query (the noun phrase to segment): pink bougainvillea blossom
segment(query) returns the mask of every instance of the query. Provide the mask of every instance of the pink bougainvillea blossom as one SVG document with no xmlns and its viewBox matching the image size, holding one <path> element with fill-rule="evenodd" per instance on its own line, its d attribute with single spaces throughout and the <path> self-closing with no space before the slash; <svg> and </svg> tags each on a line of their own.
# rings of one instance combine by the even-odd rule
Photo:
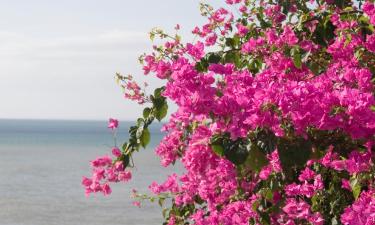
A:
<svg viewBox="0 0 375 225">
<path fill-rule="evenodd" d="M 117 119 L 110 118 L 108 124 L 108 128 L 112 129 L 116 129 L 118 127 L 119 123 Z"/>
<path fill-rule="evenodd" d="M 374 80 L 375 62 L 375 6 L 373 1 L 266 1 L 225 0 L 226 6 L 216 9 L 203 2 L 200 6 L 201 14 L 207 18 L 206 22 L 194 28 L 192 32 L 195 36 L 193 41 L 185 43 L 178 33 L 180 26 L 175 27 L 175 35 L 165 33 L 157 28 L 149 34 L 152 39 L 159 37 L 162 43 L 154 46 L 152 52 L 141 56 L 144 74 L 160 80 L 163 86 L 147 94 L 134 80 L 132 76 L 118 76 L 126 98 L 146 105 L 141 116 L 129 130 L 129 139 L 119 148 L 112 148 L 112 157 L 104 156 L 91 161 L 92 177 L 83 177 L 82 183 L 87 194 L 99 192 L 109 196 L 112 183 L 125 182 L 131 179 L 132 155 L 146 147 L 150 140 L 149 125 L 156 120 L 162 120 L 167 114 L 171 102 L 177 110 L 172 112 L 162 128 L 164 134 L 154 151 L 160 159 L 161 165 L 174 171 L 162 182 L 150 181 L 149 188 L 153 196 L 149 197 L 133 193 L 142 200 L 159 198 L 159 204 L 165 207 L 165 224 L 211 224 L 215 225 L 260 224 L 285 224 L 289 225 L 306 224 L 340 224 L 369 225 L 375 222 L 374 168 L 375 116 Z M 118 129 L 118 121 L 111 118 L 107 127 L 113 130 Z M 175 172 L 175 163 L 184 169 Z M 140 206 L 139 198 L 133 205 Z"/>
</svg>

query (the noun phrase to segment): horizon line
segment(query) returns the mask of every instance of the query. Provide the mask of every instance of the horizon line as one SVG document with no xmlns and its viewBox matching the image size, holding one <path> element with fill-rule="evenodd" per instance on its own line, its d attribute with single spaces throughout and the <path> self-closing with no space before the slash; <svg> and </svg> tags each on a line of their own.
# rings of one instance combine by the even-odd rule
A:
<svg viewBox="0 0 375 225">
<path fill-rule="evenodd" d="M 108 119 L 89 119 L 71 118 L 8 118 L 2 117 L 0 120 L 26 120 L 43 121 L 80 121 L 95 122 L 99 122 L 108 121 Z M 119 121 L 128 122 L 136 122 L 136 119 L 133 120 L 129 119 L 118 119 Z"/>
</svg>

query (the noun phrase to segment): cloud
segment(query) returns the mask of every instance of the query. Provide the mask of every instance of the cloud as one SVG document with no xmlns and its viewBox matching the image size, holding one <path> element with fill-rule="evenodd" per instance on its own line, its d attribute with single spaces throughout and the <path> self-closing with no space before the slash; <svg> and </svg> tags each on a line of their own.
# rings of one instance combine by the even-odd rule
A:
<svg viewBox="0 0 375 225">
<path fill-rule="evenodd" d="M 99 118 L 104 119 L 111 115 L 127 119 L 136 117 L 140 110 L 131 103 L 124 100 L 119 87 L 115 84 L 114 77 L 115 72 L 132 72 L 136 71 L 141 74 L 140 68 L 137 62 L 137 56 L 147 50 L 150 44 L 146 33 L 123 30 L 110 30 L 112 31 L 83 35 L 71 35 L 64 37 L 39 37 L 27 35 L 20 33 L 0 32 L 0 102 L 2 102 L 2 109 L 0 117 L 27 118 Z"/>
<path fill-rule="evenodd" d="M 149 42 L 146 34 L 142 32 L 138 32 L 121 30 L 113 30 L 113 31 L 77 36 L 70 36 L 59 38 L 39 38 L 18 33 L 4 32 L 0 32 L 0 60 L 3 61 L 25 60 L 29 61 L 40 60 L 65 60 L 63 59 L 74 60 L 84 59 L 87 57 L 93 58 L 102 57 L 114 57 L 127 53 L 139 52 L 149 46 Z"/>
</svg>

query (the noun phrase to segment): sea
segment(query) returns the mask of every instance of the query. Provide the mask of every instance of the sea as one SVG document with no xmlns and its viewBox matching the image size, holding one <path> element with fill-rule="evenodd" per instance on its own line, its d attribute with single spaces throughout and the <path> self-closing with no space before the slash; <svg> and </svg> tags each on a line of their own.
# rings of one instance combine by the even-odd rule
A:
<svg viewBox="0 0 375 225">
<path fill-rule="evenodd" d="M 182 168 L 178 166 L 167 168 L 163 168 L 154 152 L 155 148 L 163 136 L 160 130 L 161 124 L 150 127 L 151 137 L 151 144 L 145 149 L 141 149 L 134 157 L 133 178 L 130 182 L 112 185 L 112 195 L 104 196 L 100 193 L 86 197 L 81 182 L 82 176 L 90 176 L 91 172 L 89 162 L 99 156 L 110 154 L 114 141 L 111 133 L 107 126 L 107 121 L 80 121 L 58 120 L 8 120 L 2 119 L 0 123 L 0 225 L 141 225 L 162 224 L 162 209 L 157 203 L 143 202 L 140 208 L 132 205 L 131 190 L 136 189 L 140 193 L 150 193 L 148 187 L 152 181 L 162 182 L 173 172 L 181 173 Z M 120 122 L 117 137 L 119 144 L 128 138 L 127 131 L 133 122 Z"/>
</svg>

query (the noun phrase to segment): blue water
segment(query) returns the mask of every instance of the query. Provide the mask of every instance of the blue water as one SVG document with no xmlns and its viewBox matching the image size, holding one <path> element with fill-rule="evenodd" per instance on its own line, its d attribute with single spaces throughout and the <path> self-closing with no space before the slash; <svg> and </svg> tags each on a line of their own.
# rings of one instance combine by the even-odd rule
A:
<svg viewBox="0 0 375 225">
<path fill-rule="evenodd" d="M 100 155 L 109 154 L 113 143 L 112 135 L 106 127 L 106 121 L 65 121 L 43 120 L 0 120 L 0 225 L 117 225 L 121 224 L 136 225 L 162 224 L 161 208 L 156 204 L 144 203 L 140 209 L 132 205 L 130 195 L 133 188 L 145 193 L 151 181 L 163 181 L 170 172 L 182 170 L 179 168 L 162 168 L 158 159 L 154 153 L 154 148 L 162 137 L 159 124 L 150 128 L 152 139 L 149 147 L 140 151 L 134 158 L 136 167 L 133 171 L 133 180 L 126 184 L 113 184 L 113 192 L 111 196 L 94 195 L 86 198 L 80 182 L 83 175 L 90 175 L 89 161 Z M 122 122 L 119 129 L 118 138 L 120 142 L 127 138 L 127 130 L 132 123 Z"/>
</svg>

